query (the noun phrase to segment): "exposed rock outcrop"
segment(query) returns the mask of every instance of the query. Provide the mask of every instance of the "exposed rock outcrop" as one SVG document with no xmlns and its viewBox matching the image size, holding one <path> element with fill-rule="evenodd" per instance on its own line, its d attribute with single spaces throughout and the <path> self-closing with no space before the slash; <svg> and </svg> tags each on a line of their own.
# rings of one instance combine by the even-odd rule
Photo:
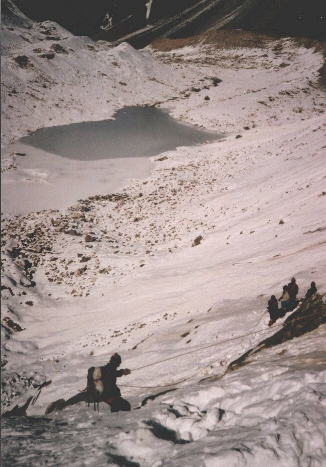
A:
<svg viewBox="0 0 326 467">
<path fill-rule="evenodd" d="M 326 323 L 326 305 L 323 301 L 323 297 L 318 294 L 310 300 L 304 301 L 299 307 L 297 311 L 295 311 L 284 321 L 283 326 L 280 330 L 271 336 L 257 344 L 254 348 L 250 349 L 238 358 L 230 363 L 227 371 L 234 370 L 247 363 L 249 363 L 248 358 L 265 349 L 273 347 L 312 331 L 321 325 Z"/>
</svg>

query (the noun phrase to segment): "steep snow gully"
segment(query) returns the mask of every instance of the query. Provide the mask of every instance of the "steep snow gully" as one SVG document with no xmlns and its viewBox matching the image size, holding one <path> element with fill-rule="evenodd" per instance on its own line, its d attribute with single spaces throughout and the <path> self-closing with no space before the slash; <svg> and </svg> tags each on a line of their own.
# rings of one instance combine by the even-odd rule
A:
<svg viewBox="0 0 326 467">
<path fill-rule="evenodd" d="M 326 465 L 326 378 L 325 323 L 326 232 L 325 97 L 321 81 L 325 49 L 324 43 L 286 38 L 277 39 L 242 31 L 217 31 L 187 39 L 163 39 L 141 50 L 76 36 L 51 21 L 34 23 L 12 6 L 2 25 L 2 196 L 4 200 L 2 216 L 2 412 L 17 416 L 2 418 L 2 466 L 125 466 L 318 467 Z M 178 121 L 224 137 L 189 146 L 189 140 L 148 155 L 145 169 L 138 157 L 77 160 L 57 155 L 52 147 L 40 148 L 17 141 L 43 128 L 110 120 L 126 106 L 137 110 L 143 107 L 165 110 Z M 83 402 L 44 415 L 51 402 L 70 398 L 85 388 L 88 367 L 104 365 L 115 351 L 122 355 L 122 368 L 130 368 L 132 373 L 119 379 L 122 395 L 131 402 L 132 412 L 112 413 L 104 402 L 97 413 Z M 310 309 L 300 308 L 270 326 L 266 305 L 272 293 L 280 298 L 282 287 L 295 275 L 301 299 L 313 280 L 319 293 Z M 55 208 L 50 188 L 56 188 Z"/>
</svg>

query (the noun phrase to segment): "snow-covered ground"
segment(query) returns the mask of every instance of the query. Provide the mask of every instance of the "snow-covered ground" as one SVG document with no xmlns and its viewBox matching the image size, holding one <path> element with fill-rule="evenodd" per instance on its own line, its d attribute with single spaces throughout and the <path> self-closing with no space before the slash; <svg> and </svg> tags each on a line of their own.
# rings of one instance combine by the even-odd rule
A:
<svg viewBox="0 0 326 467">
<path fill-rule="evenodd" d="M 26 400 L 33 383 L 52 380 L 27 413 L 33 418 L 6 421 L 3 426 L 5 465 L 248 466 L 325 466 L 326 375 L 325 326 L 253 357 L 250 364 L 223 376 L 228 363 L 276 330 L 267 326 L 266 302 L 272 293 L 280 296 L 282 285 L 295 275 L 302 295 L 314 279 L 320 292 L 326 292 L 326 229 L 325 100 L 317 72 L 323 63 L 322 54 L 313 48 L 308 49 L 289 39 L 266 41 L 256 48 L 221 48 L 205 42 L 166 52 L 150 48 L 138 52 L 125 43 L 113 48 L 108 44 L 75 37 L 50 22 L 27 29 L 3 25 L 3 177 L 4 183 L 27 162 L 9 145 L 39 127 L 110 118 L 117 109 L 130 105 L 158 105 L 180 120 L 225 134 L 223 140 L 194 147 L 182 147 L 152 158 L 152 170 L 143 175 L 135 172 L 118 192 L 96 186 L 101 160 L 89 166 L 88 178 L 93 180 L 86 199 L 79 199 L 78 174 L 66 163 L 62 168 L 71 206 L 35 211 L 30 200 L 9 191 L 26 215 L 15 217 L 3 213 L 3 321 L 9 318 L 25 330 L 17 332 L 4 328 L 2 359 L 7 362 L 3 374 L 3 409 Z M 123 366 L 135 371 L 121 379 L 121 390 L 135 409 L 148 396 L 166 392 L 135 411 L 112 415 L 103 403 L 99 414 L 81 404 L 43 418 L 47 405 L 58 398 L 68 398 L 85 387 L 87 368 L 105 363 L 116 350 L 123 356 Z M 45 183 L 37 166 L 29 171 L 33 183 Z M 42 170 L 51 176 L 51 166 L 43 162 Z M 143 369 L 136 368 L 166 360 Z"/>
</svg>

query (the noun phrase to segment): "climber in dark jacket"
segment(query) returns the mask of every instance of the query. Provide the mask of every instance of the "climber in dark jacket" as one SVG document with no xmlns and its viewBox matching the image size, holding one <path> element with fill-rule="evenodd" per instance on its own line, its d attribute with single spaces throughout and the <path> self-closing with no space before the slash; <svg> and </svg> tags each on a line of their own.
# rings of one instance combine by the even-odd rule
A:
<svg viewBox="0 0 326 467">
<path fill-rule="evenodd" d="M 311 285 L 307 292 L 306 293 L 304 301 L 311 299 L 317 292 L 317 290 L 315 282 L 311 282 Z"/>
<path fill-rule="evenodd" d="M 89 368 L 87 376 L 87 388 L 65 401 L 64 399 L 60 399 L 50 404 L 46 410 L 46 414 L 50 413 L 56 410 L 61 410 L 66 407 L 71 406 L 83 401 L 90 403 L 91 402 L 97 403 L 101 402 L 105 402 L 111 406 L 111 412 L 124 411 L 130 411 L 131 407 L 128 401 L 124 400 L 121 396 L 120 390 L 115 382 L 117 378 L 131 373 L 129 369 L 117 369 L 121 363 L 121 357 L 116 352 L 111 358 L 109 362 L 105 366 Z M 97 373 L 95 378 L 95 372 Z"/>
<path fill-rule="evenodd" d="M 269 326 L 271 326 L 279 317 L 280 316 L 278 306 L 278 302 L 275 296 L 273 294 L 268 302 L 267 312 L 268 310 L 270 317 L 270 321 L 268 325 Z"/>
<path fill-rule="evenodd" d="M 116 379 L 121 376 L 130 374 L 130 369 L 117 369 L 121 363 L 121 358 L 119 354 L 115 353 L 110 360 L 106 365 L 102 367 L 102 379 L 104 387 L 103 396 L 103 401 L 107 403 L 111 406 L 111 412 L 115 412 L 120 410 L 125 411 L 129 411 L 131 408 L 129 402 L 122 398 L 120 390 L 116 383 Z"/>
<path fill-rule="evenodd" d="M 287 285 L 288 289 L 289 299 L 289 307 L 290 309 L 294 309 L 297 305 L 297 296 L 299 289 L 299 288 L 294 277 L 292 277 L 291 282 Z"/>
</svg>

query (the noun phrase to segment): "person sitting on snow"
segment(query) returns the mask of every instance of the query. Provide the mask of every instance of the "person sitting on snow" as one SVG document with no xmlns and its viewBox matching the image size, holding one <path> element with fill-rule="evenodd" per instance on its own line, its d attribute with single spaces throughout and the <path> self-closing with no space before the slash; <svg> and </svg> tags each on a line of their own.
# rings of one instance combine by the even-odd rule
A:
<svg viewBox="0 0 326 467">
<path fill-rule="evenodd" d="M 270 326 L 278 319 L 280 315 L 279 316 L 278 302 L 275 296 L 273 294 L 268 302 L 267 312 L 268 311 L 270 316 L 270 320 L 268 326 Z"/>
<path fill-rule="evenodd" d="M 288 292 L 288 286 L 286 285 L 283 286 L 283 291 L 282 295 L 279 299 L 279 300 L 281 304 L 281 311 L 280 316 L 284 316 L 286 313 L 290 308 L 290 296 Z"/>
<path fill-rule="evenodd" d="M 310 300 L 317 292 L 316 284 L 313 280 L 310 287 L 306 293 L 304 301 Z"/>
<path fill-rule="evenodd" d="M 287 286 L 290 299 L 290 309 L 294 309 L 297 305 L 297 296 L 299 289 L 299 288 L 294 277 L 292 277 L 291 281 Z"/>
</svg>

